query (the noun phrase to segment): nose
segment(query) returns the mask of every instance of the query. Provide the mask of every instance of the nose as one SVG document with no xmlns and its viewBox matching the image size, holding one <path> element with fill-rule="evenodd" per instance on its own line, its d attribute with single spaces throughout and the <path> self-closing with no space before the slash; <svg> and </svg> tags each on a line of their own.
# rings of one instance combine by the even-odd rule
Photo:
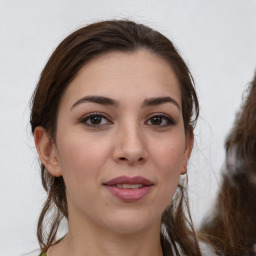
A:
<svg viewBox="0 0 256 256">
<path fill-rule="evenodd" d="M 135 125 L 131 126 L 127 127 L 123 127 L 119 129 L 116 135 L 115 140 L 115 147 L 113 155 L 114 160 L 117 162 L 122 163 L 126 163 L 130 165 L 134 165 L 143 163 L 147 160 L 148 156 L 148 154 L 145 139 L 143 133 L 139 127 Z"/>
</svg>

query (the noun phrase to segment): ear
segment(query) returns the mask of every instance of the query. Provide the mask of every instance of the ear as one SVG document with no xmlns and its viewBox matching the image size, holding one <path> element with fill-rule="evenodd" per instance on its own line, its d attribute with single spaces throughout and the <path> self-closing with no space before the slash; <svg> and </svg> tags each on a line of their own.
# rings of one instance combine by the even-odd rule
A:
<svg viewBox="0 0 256 256">
<path fill-rule="evenodd" d="M 194 137 L 192 133 L 191 135 L 188 135 L 186 139 L 185 149 L 184 154 L 184 158 L 182 167 L 181 174 L 186 174 L 187 170 L 187 164 L 189 159 L 191 155 L 192 150 L 194 141 Z"/>
<path fill-rule="evenodd" d="M 34 139 L 36 148 L 42 163 L 43 163 L 46 168 L 53 176 L 58 177 L 62 175 L 58 160 L 57 149 L 55 144 L 46 131 L 43 127 L 39 126 L 35 128 L 34 133 Z"/>
</svg>

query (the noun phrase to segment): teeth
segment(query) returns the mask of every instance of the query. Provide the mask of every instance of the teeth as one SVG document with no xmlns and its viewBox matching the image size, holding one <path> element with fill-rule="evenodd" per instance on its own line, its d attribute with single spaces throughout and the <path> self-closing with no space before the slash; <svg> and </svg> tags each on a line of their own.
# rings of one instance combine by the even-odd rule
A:
<svg viewBox="0 0 256 256">
<path fill-rule="evenodd" d="M 137 189 L 142 187 L 144 185 L 140 184 L 117 184 L 118 189 L 119 188 L 126 189 Z"/>
</svg>

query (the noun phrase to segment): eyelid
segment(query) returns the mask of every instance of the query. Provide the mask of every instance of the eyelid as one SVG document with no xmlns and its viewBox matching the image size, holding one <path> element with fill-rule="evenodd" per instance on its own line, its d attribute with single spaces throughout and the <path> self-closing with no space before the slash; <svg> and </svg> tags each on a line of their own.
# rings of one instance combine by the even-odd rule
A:
<svg viewBox="0 0 256 256">
<path fill-rule="evenodd" d="M 147 117 L 145 122 L 148 122 L 151 118 L 156 117 L 161 117 L 167 119 L 168 124 L 166 125 L 157 125 L 151 124 L 151 126 L 153 126 L 157 128 L 165 127 L 169 126 L 174 125 L 177 123 L 170 115 L 164 113 L 158 112 L 154 113 L 151 114 Z"/>
<path fill-rule="evenodd" d="M 87 124 L 86 121 L 91 117 L 95 116 L 99 116 L 104 118 L 107 119 L 108 123 L 112 123 L 113 122 L 109 119 L 111 119 L 107 114 L 100 112 L 92 112 L 84 115 L 80 118 L 79 118 L 78 122 L 83 124 L 89 127 L 101 127 L 106 125 L 108 124 L 98 124 L 100 125 Z"/>
</svg>

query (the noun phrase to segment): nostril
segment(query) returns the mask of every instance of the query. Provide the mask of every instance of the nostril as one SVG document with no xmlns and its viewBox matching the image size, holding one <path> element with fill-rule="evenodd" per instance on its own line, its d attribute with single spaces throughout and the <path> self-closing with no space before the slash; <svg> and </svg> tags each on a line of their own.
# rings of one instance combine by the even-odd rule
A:
<svg viewBox="0 0 256 256">
<path fill-rule="evenodd" d="M 120 157 L 119 156 L 118 161 L 122 162 L 126 162 L 126 161 L 130 164 L 135 164 L 136 162 L 139 163 L 143 163 L 145 159 L 144 157 L 138 157 L 140 158 L 133 157 L 135 158 L 131 157 Z"/>
<path fill-rule="evenodd" d="M 118 158 L 122 161 L 126 161 L 127 159 L 128 158 L 122 157 Z M 141 162 L 145 159 L 142 157 L 138 159 L 138 162 Z"/>
</svg>

